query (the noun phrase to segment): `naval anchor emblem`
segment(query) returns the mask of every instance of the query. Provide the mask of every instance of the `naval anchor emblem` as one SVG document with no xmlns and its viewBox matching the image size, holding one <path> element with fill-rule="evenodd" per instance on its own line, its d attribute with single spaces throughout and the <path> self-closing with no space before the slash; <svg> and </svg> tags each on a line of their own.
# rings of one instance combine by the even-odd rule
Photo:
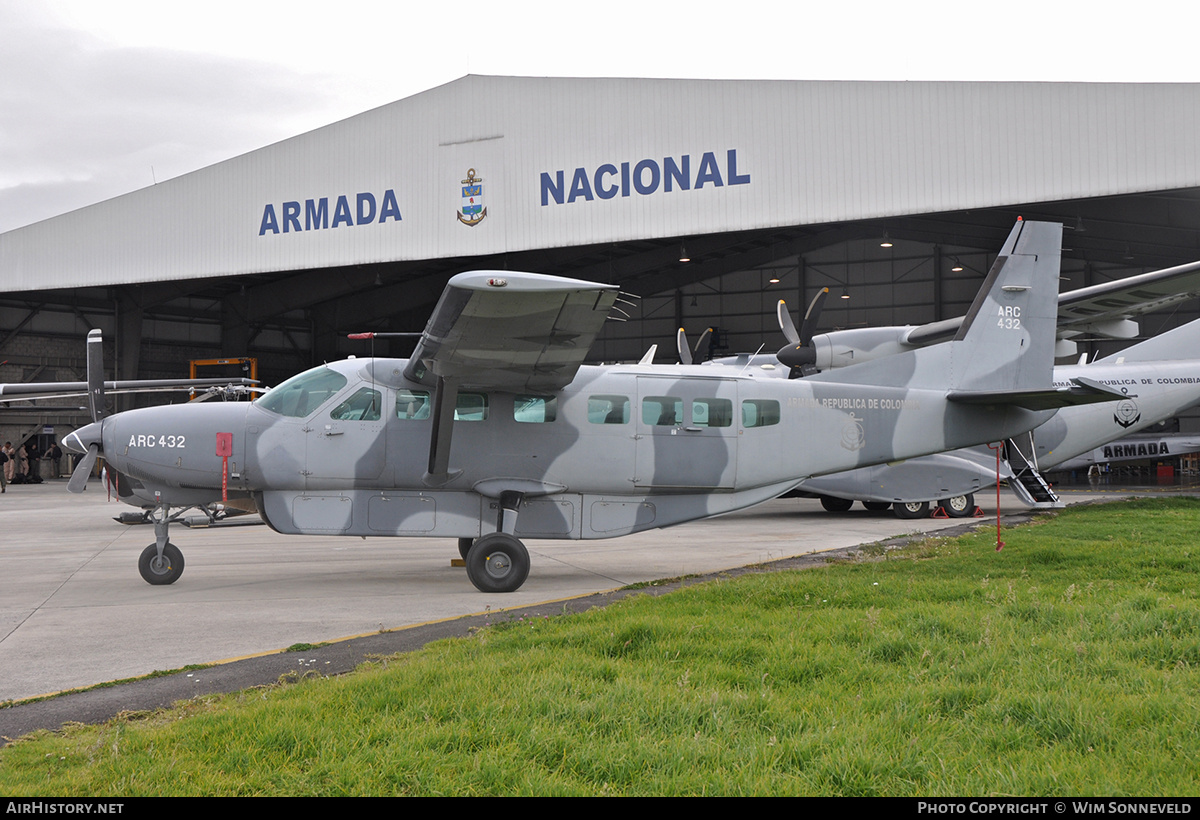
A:
<svg viewBox="0 0 1200 820">
<path fill-rule="evenodd" d="M 473 227 L 481 222 L 487 215 L 487 208 L 483 205 L 482 188 L 482 178 L 475 177 L 476 169 L 470 168 L 467 174 L 467 179 L 461 180 L 462 186 L 462 207 L 457 213 L 458 220 L 463 224 Z"/>
<path fill-rule="evenodd" d="M 1114 414 L 1114 421 L 1123 428 L 1128 428 L 1138 422 L 1141 417 L 1138 407 L 1134 401 L 1130 399 L 1124 399 L 1117 403 Z"/>
<path fill-rule="evenodd" d="M 851 412 L 849 421 L 844 426 L 842 430 L 841 442 L 841 446 L 845 449 L 852 451 L 860 450 L 865 444 L 865 432 L 862 423 Z"/>
</svg>

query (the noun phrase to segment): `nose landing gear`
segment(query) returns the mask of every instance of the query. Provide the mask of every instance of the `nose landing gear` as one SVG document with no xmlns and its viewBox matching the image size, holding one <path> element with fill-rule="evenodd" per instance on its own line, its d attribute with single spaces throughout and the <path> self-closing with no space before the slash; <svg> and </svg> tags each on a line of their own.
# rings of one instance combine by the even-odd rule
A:
<svg viewBox="0 0 1200 820">
<path fill-rule="evenodd" d="M 184 560 L 181 551 L 168 541 L 168 529 L 171 518 L 168 505 L 163 504 L 148 513 L 154 523 L 155 528 L 156 542 L 146 547 L 139 559 L 139 571 L 144 580 L 153 585 L 168 585 L 174 583 L 181 576 L 184 569 Z"/>
</svg>

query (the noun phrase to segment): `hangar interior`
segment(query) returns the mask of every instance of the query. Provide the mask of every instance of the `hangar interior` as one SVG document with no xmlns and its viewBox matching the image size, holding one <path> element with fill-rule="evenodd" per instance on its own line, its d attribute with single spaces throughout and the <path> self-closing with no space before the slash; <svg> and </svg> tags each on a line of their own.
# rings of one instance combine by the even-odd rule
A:
<svg viewBox="0 0 1200 820">
<path fill-rule="evenodd" d="M 718 329 L 702 357 L 777 349 L 785 343 L 775 318 L 776 302 L 785 300 L 797 321 L 819 288 L 830 287 L 818 331 L 875 325 L 918 324 L 965 314 L 1016 217 L 1064 223 L 1062 291 L 1200 260 L 1200 186 L 1043 201 L 1011 202 L 933 212 L 912 208 L 880 216 L 664 235 L 631 236 L 537 248 L 366 261 L 197 276 L 172 275 L 124 284 L 97 276 L 91 285 L 44 289 L 0 285 L 0 382 L 77 380 L 85 377 L 84 337 L 90 328 L 103 329 L 108 378 L 186 377 L 189 360 L 255 356 L 261 381 L 270 386 L 307 367 L 348 355 L 406 356 L 413 343 L 407 340 L 350 341 L 345 334 L 358 331 L 421 331 L 450 275 L 472 269 L 527 270 L 613 283 L 640 298 L 626 323 L 610 322 L 590 353 L 595 361 L 637 361 L 655 343 L 659 362 L 676 361 L 674 331 L 683 326 L 693 340 L 708 326 Z M 89 420 L 85 411 L 62 409 L 63 401 L 41 401 L 0 410 L 0 440 L 20 441 L 34 434 L 56 438 Z M 1140 317 L 1141 339 L 1200 317 L 1200 299 L 1192 299 L 1163 312 Z M 1108 356 L 1130 342 L 1082 339 L 1079 353 Z M 1194 410 L 1166 426 L 1188 432 L 1200 430 L 1200 414 Z M 116 397 L 117 409 L 174 399 L 139 397 Z M 242 375 L 237 365 L 204 371 L 205 376 Z M 5 258 L 0 252 L 0 282 L 7 282 Z"/>
</svg>

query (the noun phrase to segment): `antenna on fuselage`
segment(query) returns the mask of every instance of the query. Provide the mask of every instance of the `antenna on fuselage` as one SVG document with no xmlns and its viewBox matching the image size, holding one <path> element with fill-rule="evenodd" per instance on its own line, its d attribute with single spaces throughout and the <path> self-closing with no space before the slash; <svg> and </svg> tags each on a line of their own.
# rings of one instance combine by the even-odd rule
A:
<svg viewBox="0 0 1200 820">
<path fill-rule="evenodd" d="M 347 338 L 353 340 L 370 340 L 371 344 L 371 364 L 369 369 L 371 381 L 370 382 L 373 393 L 375 388 L 374 371 L 376 364 L 376 359 L 374 347 L 374 340 L 378 337 L 419 337 L 423 334 L 419 332 L 358 332 L 347 334 Z M 379 408 L 381 413 L 383 408 Z"/>
</svg>

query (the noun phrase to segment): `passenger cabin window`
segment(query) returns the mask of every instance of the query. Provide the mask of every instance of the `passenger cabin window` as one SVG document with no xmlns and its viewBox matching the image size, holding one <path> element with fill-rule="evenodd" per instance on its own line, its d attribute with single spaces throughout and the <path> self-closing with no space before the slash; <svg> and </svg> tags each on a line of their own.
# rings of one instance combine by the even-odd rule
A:
<svg viewBox="0 0 1200 820">
<path fill-rule="evenodd" d="M 351 396 L 334 407 L 330 414 L 331 418 L 337 420 L 364 421 L 376 421 L 380 419 L 381 397 L 380 392 L 364 386 Z"/>
<path fill-rule="evenodd" d="M 257 400 L 256 404 L 264 409 L 287 417 L 304 418 L 310 415 L 348 383 L 346 377 L 339 373 L 326 367 L 322 367 L 304 372 L 284 382 Z"/>
<path fill-rule="evenodd" d="M 545 423 L 555 421 L 557 412 L 557 397 L 525 396 L 514 396 L 514 405 L 513 412 L 515 421 L 525 423 Z"/>
<path fill-rule="evenodd" d="M 615 395 L 595 395 L 588 398 L 588 419 L 591 424 L 624 424 L 630 421 L 630 400 L 627 396 Z"/>
<path fill-rule="evenodd" d="M 457 398 L 454 419 L 458 421 L 481 421 L 486 419 L 488 415 L 488 398 L 487 394 L 460 393 Z"/>
<path fill-rule="evenodd" d="M 703 427 L 723 428 L 732 426 L 733 416 L 733 408 L 732 401 L 726 399 L 712 398 L 705 398 L 692 401 L 692 415 L 691 422 L 694 426 Z"/>
<path fill-rule="evenodd" d="M 397 390 L 396 397 L 396 415 L 399 420 L 421 420 L 430 418 L 431 410 L 430 394 L 425 391 L 402 390 Z"/>
<path fill-rule="evenodd" d="M 775 400 L 745 400 L 742 404 L 742 425 L 747 428 L 770 426 L 780 423 L 780 403 Z"/>
<path fill-rule="evenodd" d="M 675 426 L 683 423 L 683 401 L 680 397 L 664 396 L 650 396 L 643 399 L 642 406 L 642 415 L 643 423 L 652 426 Z"/>
</svg>

